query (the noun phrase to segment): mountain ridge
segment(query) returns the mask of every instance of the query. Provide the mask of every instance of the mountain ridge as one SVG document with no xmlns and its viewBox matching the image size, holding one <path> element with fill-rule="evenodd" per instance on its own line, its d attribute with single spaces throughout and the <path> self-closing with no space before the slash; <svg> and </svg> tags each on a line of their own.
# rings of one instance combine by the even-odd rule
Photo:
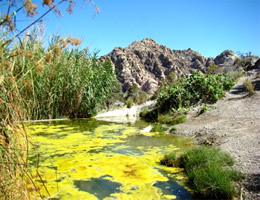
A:
<svg viewBox="0 0 260 200">
<path fill-rule="evenodd" d="M 238 56 L 231 50 L 226 50 L 215 58 L 209 57 L 205 57 L 198 52 L 193 50 L 190 48 L 186 50 L 173 50 L 163 45 L 158 44 L 157 42 L 150 38 L 146 38 L 140 41 L 137 40 L 133 42 L 128 46 L 124 48 L 120 47 L 116 47 L 108 54 L 99 58 L 102 60 L 107 59 L 111 60 L 114 66 L 118 80 L 122 85 L 123 91 L 127 91 L 133 84 L 135 84 L 147 93 L 152 94 L 156 91 L 160 84 L 170 72 L 174 72 L 178 76 L 186 76 L 195 71 L 205 72 L 210 63 L 217 63 L 221 66 L 233 65 L 233 64 Z"/>
</svg>

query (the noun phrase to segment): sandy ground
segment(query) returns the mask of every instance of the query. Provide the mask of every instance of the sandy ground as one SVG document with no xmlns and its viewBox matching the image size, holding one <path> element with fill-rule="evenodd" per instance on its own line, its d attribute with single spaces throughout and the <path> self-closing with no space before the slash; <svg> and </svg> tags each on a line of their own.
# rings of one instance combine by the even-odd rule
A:
<svg viewBox="0 0 260 200">
<path fill-rule="evenodd" d="M 236 168 L 241 171 L 247 176 L 243 183 L 241 199 L 260 199 L 260 80 L 257 75 L 260 71 L 251 71 L 241 78 L 231 91 L 227 93 L 224 98 L 213 105 L 215 107 L 202 114 L 197 117 L 198 107 L 194 107 L 189 114 L 187 122 L 175 126 L 177 135 L 181 135 L 194 137 L 198 144 L 202 144 L 218 146 L 224 151 L 229 152 L 236 162 Z M 256 94 L 252 96 L 249 96 L 243 85 L 244 79 L 250 78 L 255 85 Z"/>
</svg>

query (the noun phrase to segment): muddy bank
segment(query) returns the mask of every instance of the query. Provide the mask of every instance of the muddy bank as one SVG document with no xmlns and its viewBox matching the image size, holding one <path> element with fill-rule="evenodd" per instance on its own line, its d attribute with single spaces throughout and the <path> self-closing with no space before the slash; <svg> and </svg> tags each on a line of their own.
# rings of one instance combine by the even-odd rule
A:
<svg viewBox="0 0 260 200">
<path fill-rule="evenodd" d="M 218 146 L 223 150 L 231 154 L 231 156 L 236 160 L 236 168 L 243 172 L 247 176 L 243 183 L 243 192 L 242 199 L 260 199 L 260 86 L 260 80 L 258 77 L 259 71 L 249 71 L 251 72 L 241 78 L 231 91 L 220 101 L 213 105 L 215 108 L 210 109 L 204 114 L 197 116 L 198 111 L 198 107 L 193 108 L 189 114 L 187 123 L 176 125 L 176 135 L 189 136 L 193 137 L 198 144 Z M 255 86 L 256 94 L 252 96 L 249 96 L 243 85 L 244 79 L 250 78 Z"/>
</svg>

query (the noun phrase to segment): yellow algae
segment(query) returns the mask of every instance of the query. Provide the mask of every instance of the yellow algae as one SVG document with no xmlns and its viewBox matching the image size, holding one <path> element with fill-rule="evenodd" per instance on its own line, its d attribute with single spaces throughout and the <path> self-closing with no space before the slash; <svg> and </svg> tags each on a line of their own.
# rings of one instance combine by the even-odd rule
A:
<svg viewBox="0 0 260 200">
<path fill-rule="evenodd" d="M 162 133 L 156 132 L 140 132 L 140 134 L 146 136 L 150 136 L 150 137 L 159 135 Z"/>
<path fill-rule="evenodd" d="M 32 156 L 37 152 L 41 152 L 38 170 L 43 181 L 44 181 L 49 193 L 53 198 L 66 199 L 98 199 L 94 192 L 88 187 L 83 191 L 75 186 L 75 181 L 85 181 L 89 184 L 92 184 L 93 179 L 111 181 L 109 182 L 120 184 L 119 188 L 103 199 L 107 200 L 112 199 L 173 199 L 174 195 L 163 194 L 162 190 L 153 185 L 159 181 L 164 182 L 168 181 L 171 176 L 166 174 L 175 174 L 179 173 L 183 170 L 179 168 L 172 168 L 160 165 L 159 161 L 167 151 L 168 152 L 180 150 L 180 148 L 170 143 L 162 146 L 161 143 L 156 144 L 156 137 L 161 138 L 156 131 L 139 137 L 147 137 L 154 136 L 153 145 L 150 145 L 145 142 L 143 147 L 142 144 L 135 146 L 129 140 L 137 140 L 140 133 L 137 127 L 132 127 L 122 124 L 107 124 L 98 126 L 89 131 L 80 129 L 74 126 L 74 128 L 63 124 L 53 125 L 50 123 L 45 125 L 41 124 L 32 124 L 27 127 L 29 135 L 35 145 L 32 148 Z M 38 183 L 41 194 L 48 197 L 48 195 L 43 184 Z M 177 175 L 173 178 L 182 179 L 182 175 Z M 36 162 L 36 157 L 30 162 Z M 32 165 L 32 171 L 35 170 Z"/>
<path fill-rule="evenodd" d="M 163 195 L 164 198 L 172 200 L 177 198 L 176 197 L 175 195 L 174 195 Z"/>
</svg>

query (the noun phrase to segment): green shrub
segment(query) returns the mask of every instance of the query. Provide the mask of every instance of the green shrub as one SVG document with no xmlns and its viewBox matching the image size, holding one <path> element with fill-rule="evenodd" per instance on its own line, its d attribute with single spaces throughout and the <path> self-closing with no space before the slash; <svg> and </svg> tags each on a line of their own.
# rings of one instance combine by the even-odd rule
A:
<svg viewBox="0 0 260 200">
<path fill-rule="evenodd" d="M 141 118 L 149 122 L 158 122 L 158 114 L 159 114 L 157 109 L 156 108 L 154 109 L 149 111 L 148 109 L 145 109 L 139 114 Z"/>
<path fill-rule="evenodd" d="M 217 74 L 213 75 L 209 74 L 204 75 L 204 74 L 197 72 L 193 72 L 189 77 L 185 78 L 181 78 L 174 84 L 161 87 L 157 100 L 157 107 L 160 113 L 168 112 L 173 109 L 177 110 L 181 107 L 186 108 L 198 102 L 207 103 L 213 103 L 223 97 L 226 91 L 231 89 L 235 83 L 233 79 L 228 75 Z"/>
<path fill-rule="evenodd" d="M 162 160 L 160 160 L 160 164 L 170 167 L 178 167 L 179 163 L 178 162 L 179 157 L 177 156 L 176 152 L 171 152 L 173 153 L 165 154 Z"/>
<path fill-rule="evenodd" d="M 174 125 L 178 124 L 183 123 L 186 121 L 186 115 L 181 113 L 176 113 L 173 115 L 169 114 L 165 114 L 159 115 L 158 120 L 159 123 L 166 124 Z"/>
<path fill-rule="evenodd" d="M 131 108 L 134 104 L 134 102 L 132 98 L 128 98 L 126 102 L 126 104 L 127 108 Z"/>
<path fill-rule="evenodd" d="M 164 126 L 160 124 L 154 124 L 152 129 L 151 132 L 156 132 L 163 133 L 168 129 L 166 127 L 162 127 Z"/>
<path fill-rule="evenodd" d="M 206 112 L 211 108 L 212 109 L 213 108 L 214 109 L 217 107 L 213 106 L 206 104 L 205 104 L 199 109 L 198 114 L 198 116 Z"/>
<path fill-rule="evenodd" d="M 218 65 L 217 65 L 212 62 L 211 62 L 207 69 L 206 68 L 206 73 L 209 74 L 217 74 L 222 73 L 222 68 Z"/>
<path fill-rule="evenodd" d="M 161 164 L 164 164 L 168 166 L 172 166 L 183 167 L 189 179 L 189 182 L 193 188 L 196 194 L 203 198 L 218 199 L 231 199 L 236 193 L 233 183 L 242 179 L 242 175 L 230 167 L 235 163 L 230 156 L 226 153 L 221 152 L 218 148 L 208 147 L 198 147 L 187 151 L 178 157 L 174 154 L 167 155 L 162 159 Z"/>
<path fill-rule="evenodd" d="M 255 93 L 254 87 L 251 81 L 252 80 L 246 79 L 243 84 L 243 85 L 247 90 L 249 93 L 249 95 L 254 95 Z"/>
<path fill-rule="evenodd" d="M 129 89 L 127 93 L 127 97 L 125 98 L 129 99 L 127 98 L 132 98 L 133 102 L 138 105 L 143 103 L 147 101 L 148 97 L 148 94 L 142 90 L 137 86 L 138 85 L 134 83 Z"/>
</svg>

